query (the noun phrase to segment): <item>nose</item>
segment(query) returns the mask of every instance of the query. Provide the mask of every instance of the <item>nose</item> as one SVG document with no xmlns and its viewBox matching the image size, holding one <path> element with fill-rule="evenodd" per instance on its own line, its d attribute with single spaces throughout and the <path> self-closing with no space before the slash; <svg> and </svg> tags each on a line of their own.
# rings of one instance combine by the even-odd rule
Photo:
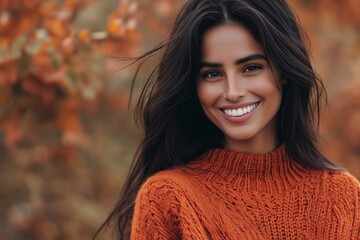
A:
<svg viewBox="0 0 360 240">
<path fill-rule="evenodd" d="M 241 97 L 245 96 L 246 92 L 246 88 L 239 76 L 233 75 L 235 76 L 228 76 L 226 83 L 227 83 L 226 89 L 224 92 L 224 98 L 229 101 L 232 102 L 237 102 Z"/>
</svg>

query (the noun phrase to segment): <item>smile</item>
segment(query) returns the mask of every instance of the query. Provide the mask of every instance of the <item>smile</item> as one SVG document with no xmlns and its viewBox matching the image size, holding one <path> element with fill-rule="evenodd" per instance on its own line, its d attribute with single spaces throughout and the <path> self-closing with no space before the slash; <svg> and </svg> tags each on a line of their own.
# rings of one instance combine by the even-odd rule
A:
<svg viewBox="0 0 360 240">
<path fill-rule="evenodd" d="M 255 109 L 256 109 L 259 104 L 259 102 L 258 102 L 256 103 L 255 103 L 246 107 L 235 109 L 223 109 L 222 111 L 227 115 L 235 117 L 240 116 L 242 116 L 253 111 Z"/>
</svg>

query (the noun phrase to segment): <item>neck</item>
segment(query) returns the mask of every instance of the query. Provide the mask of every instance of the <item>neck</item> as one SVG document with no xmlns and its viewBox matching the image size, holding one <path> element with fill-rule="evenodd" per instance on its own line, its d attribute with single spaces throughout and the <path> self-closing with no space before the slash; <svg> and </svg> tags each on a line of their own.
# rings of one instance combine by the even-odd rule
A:
<svg viewBox="0 0 360 240">
<path fill-rule="evenodd" d="M 256 135 L 244 140 L 235 139 L 225 136 L 225 148 L 231 150 L 235 150 L 240 152 L 260 154 L 265 154 L 274 151 L 280 144 L 277 136 L 276 119 L 275 118 L 265 126 L 262 131 L 258 132 Z"/>
</svg>

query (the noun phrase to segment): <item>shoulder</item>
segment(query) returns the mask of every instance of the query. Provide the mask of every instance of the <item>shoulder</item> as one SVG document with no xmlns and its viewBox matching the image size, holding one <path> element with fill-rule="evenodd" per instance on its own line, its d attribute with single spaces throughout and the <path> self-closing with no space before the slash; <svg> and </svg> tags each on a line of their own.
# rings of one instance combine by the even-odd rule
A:
<svg viewBox="0 0 360 240">
<path fill-rule="evenodd" d="M 131 234 L 133 239 L 144 239 L 144 235 L 149 239 L 178 239 L 177 234 L 179 231 L 179 216 L 182 202 L 186 199 L 183 189 L 181 185 L 182 179 L 181 174 L 174 170 L 167 170 L 155 174 L 147 179 L 140 188 L 135 200 Z"/>
<path fill-rule="evenodd" d="M 360 184 L 358 180 L 353 176 L 349 173 L 345 171 L 325 171 L 323 175 L 323 182 L 326 187 L 327 197 L 328 201 L 332 203 L 335 206 L 347 208 L 347 209 L 356 207 L 360 211 L 359 205 L 360 207 Z"/>
<path fill-rule="evenodd" d="M 325 190 L 331 190 L 335 191 L 339 190 L 354 189 L 360 191 L 360 184 L 358 180 L 348 172 L 344 170 L 311 170 L 307 169 L 307 170 L 303 172 L 307 172 L 306 173 L 305 177 L 307 177 L 306 181 L 307 183 L 312 185 L 316 185 L 321 188 L 325 188 Z"/>
<path fill-rule="evenodd" d="M 147 179 L 140 188 L 136 200 L 137 203 L 141 201 L 154 202 L 162 202 L 162 204 L 167 202 L 169 203 L 174 201 L 178 202 L 180 198 L 185 198 L 185 193 L 187 186 L 186 182 L 187 182 L 186 178 L 185 173 L 180 170 L 180 168 L 175 168 L 173 169 L 167 170 L 159 172 L 152 176 Z"/>
<path fill-rule="evenodd" d="M 306 185 L 311 189 L 313 189 L 312 193 L 314 198 L 323 203 L 326 203 L 330 205 L 335 207 L 340 206 L 350 206 L 354 207 L 360 206 L 360 184 L 358 180 L 348 172 L 341 170 L 336 171 L 334 170 L 311 170 L 304 181 Z"/>
<path fill-rule="evenodd" d="M 353 190 L 352 195 L 354 192 L 359 192 L 360 190 L 360 184 L 358 180 L 353 176 L 349 173 L 345 171 L 325 171 L 324 175 L 327 180 L 328 187 L 334 191 L 338 191 L 339 193 L 343 193 L 349 190 Z"/>
</svg>

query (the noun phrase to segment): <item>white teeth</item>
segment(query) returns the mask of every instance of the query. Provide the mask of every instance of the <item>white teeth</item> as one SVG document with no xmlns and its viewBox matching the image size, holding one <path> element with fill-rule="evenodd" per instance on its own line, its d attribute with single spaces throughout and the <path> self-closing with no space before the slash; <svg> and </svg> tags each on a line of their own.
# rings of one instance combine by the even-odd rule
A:
<svg viewBox="0 0 360 240">
<path fill-rule="evenodd" d="M 225 109 L 223 110 L 226 115 L 233 116 L 241 116 L 252 111 L 257 107 L 259 103 L 255 103 L 255 104 L 242 108 L 236 109 Z"/>
</svg>

